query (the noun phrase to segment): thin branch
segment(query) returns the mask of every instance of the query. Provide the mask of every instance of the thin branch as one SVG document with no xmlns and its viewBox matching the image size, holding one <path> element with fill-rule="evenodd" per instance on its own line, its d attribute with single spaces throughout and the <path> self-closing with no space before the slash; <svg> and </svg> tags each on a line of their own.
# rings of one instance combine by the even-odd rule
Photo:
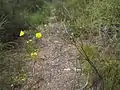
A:
<svg viewBox="0 0 120 90">
<path fill-rule="evenodd" d="M 64 27 L 68 35 L 72 39 L 73 45 L 75 46 L 81 56 L 81 55 L 85 57 L 85 59 L 91 66 L 95 70 L 95 73 L 96 73 L 100 80 L 103 81 L 103 78 L 102 76 L 97 69 L 91 60 L 90 59 L 88 56 L 83 47 L 83 43 L 81 39 L 81 43 L 82 43 L 82 45 L 81 45 L 81 50 L 79 49 L 79 46 L 77 44 L 73 35 L 70 35 L 70 33 L 69 34 L 64 23 Z M 63 6 L 63 7 L 67 13 L 69 14 L 68 16 L 69 16 L 69 18 L 71 18 L 69 11 Z M 104 85 L 103 85 L 103 89 L 104 89 Z M 81 51 L 81 50 L 83 50 Z M 105 83 L 103 82 L 103 83 Z"/>
<path fill-rule="evenodd" d="M 89 74 L 88 72 L 87 80 L 85 84 L 82 88 L 82 90 L 84 90 L 87 86 L 89 82 Z"/>
<path fill-rule="evenodd" d="M 70 35 L 67 31 L 67 29 L 65 29 L 67 33 L 72 40 L 72 44 L 75 46 L 79 53 L 79 55 L 81 55 L 85 57 L 85 59 L 95 71 L 95 72 L 101 81 L 103 81 L 102 75 L 101 75 L 93 63 L 88 56 L 83 47 L 83 42 L 81 40 L 82 45 L 80 47 L 82 49 L 79 49 L 79 46 L 77 44 L 74 38 L 74 36 Z M 65 25 L 64 26 L 65 28 Z M 82 50 L 82 51 L 81 52 L 81 50 Z M 104 86 L 103 85 L 103 87 L 104 87 Z"/>
</svg>

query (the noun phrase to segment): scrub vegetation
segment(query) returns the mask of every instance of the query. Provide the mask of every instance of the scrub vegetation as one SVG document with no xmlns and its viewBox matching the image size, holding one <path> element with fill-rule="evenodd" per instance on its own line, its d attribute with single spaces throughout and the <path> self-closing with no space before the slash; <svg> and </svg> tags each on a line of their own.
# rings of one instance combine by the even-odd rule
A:
<svg viewBox="0 0 120 90">
<path fill-rule="evenodd" d="M 59 31 L 50 32 L 49 30 L 50 28 L 55 29 L 49 25 L 58 26 L 56 29 L 60 28 L 65 32 L 65 37 L 63 34 L 62 38 L 66 38 L 70 40 L 71 44 L 77 49 L 78 56 L 76 62 L 82 69 L 81 73 L 86 76 L 86 80 L 84 85 L 80 89 L 80 82 L 78 78 L 76 81 L 78 85 L 70 90 L 119 90 L 120 88 L 120 48 L 120 0 L 0 0 L 0 90 L 24 90 L 23 87 L 27 84 L 28 78 L 28 71 L 29 67 L 27 66 L 30 61 L 35 62 L 40 58 L 38 53 L 42 50 L 39 44 L 44 36 L 46 40 L 45 33 L 49 33 L 55 37 Z M 44 29 L 48 29 L 42 33 L 41 27 Z M 61 23 L 65 27 L 63 28 L 60 27 Z M 59 37 L 64 33 L 59 33 Z M 49 38 L 47 35 L 47 41 Z M 34 90 L 30 88 L 29 88 L 29 90 Z M 75 69 L 77 70 L 77 65 Z M 40 90 L 39 88 L 35 90 Z M 50 38 L 51 40 L 51 35 Z M 65 69 L 68 70 L 70 69 Z"/>
</svg>

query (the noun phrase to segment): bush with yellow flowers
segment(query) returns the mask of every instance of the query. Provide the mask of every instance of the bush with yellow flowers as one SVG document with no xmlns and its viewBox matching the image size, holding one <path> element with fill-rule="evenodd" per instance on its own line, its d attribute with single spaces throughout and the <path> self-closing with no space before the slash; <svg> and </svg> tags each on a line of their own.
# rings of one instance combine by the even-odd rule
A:
<svg viewBox="0 0 120 90">
<path fill-rule="evenodd" d="M 38 55 L 39 48 L 36 46 L 37 41 L 36 43 L 36 41 L 42 38 L 42 36 L 41 32 L 36 31 L 36 32 L 33 33 L 32 31 L 33 34 L 30 34 L 25 41 L 26 50 L 28 55 L 32 58 L 35 59 Z M 32 32 L 26 32 L 22 30 L 21 30 L 19 35 L 20 37 L 24 37 L 26 33 L 27 34 Z M 29 37 L 30 36 L 32 37 Z"/>
</svg>

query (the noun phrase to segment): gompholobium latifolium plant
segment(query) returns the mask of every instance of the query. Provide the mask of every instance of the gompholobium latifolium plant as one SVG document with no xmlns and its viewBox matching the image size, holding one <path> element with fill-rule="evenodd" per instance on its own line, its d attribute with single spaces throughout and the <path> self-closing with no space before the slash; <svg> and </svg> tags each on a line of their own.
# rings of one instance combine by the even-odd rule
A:
<svg viewBox="0 0 120 90">
<path fill-rule="evenodd" d="M 33 58 L 37 57 L 39 51 L 39 47 L 36 46 L 38 40 L 42 38 L 42 34 L 41 33 L 37 31 L 30 34 L 27 34 L 29 33 L 21 30 L 20 33 L 20 37 L 24 37 L 24 40 L 26 51 L 29 55 Z"/>
</svg>

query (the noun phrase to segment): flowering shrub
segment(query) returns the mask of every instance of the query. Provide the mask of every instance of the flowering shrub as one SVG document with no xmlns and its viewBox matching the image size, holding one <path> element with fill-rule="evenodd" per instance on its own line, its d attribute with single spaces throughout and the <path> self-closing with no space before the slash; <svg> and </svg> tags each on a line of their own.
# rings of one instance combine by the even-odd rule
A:
<svg viewBox="0 0 120 90">
<path fill-rule="evenodd" d="M 29 38 L 28 36 L 28 40 L 25 40 L 26 48 L 27 52 L 31 58 L 36 58 L 38 54 L 39 49 L 36 47 L 36 40 L 41 39 L 42 38 L 42 34 L 40 32 L 36 32 L 34 35 L 30 35 L 33 37 Z M 21 30 L 19 36 L 21 37 L 25 35 L 26 33 L 26 32 Z M 31 40 L 31 38 L 32 38 L 32 39 Z"/>
</svg>

